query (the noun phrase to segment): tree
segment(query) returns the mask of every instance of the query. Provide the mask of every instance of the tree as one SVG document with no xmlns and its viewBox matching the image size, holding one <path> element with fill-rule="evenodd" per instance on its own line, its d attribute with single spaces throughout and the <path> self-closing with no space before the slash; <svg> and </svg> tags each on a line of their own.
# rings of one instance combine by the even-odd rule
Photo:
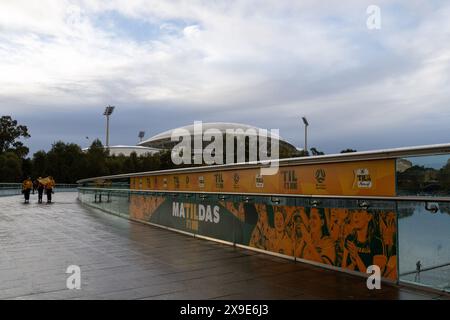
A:
<svg viewBox="0 0 450 320">
<path fill-rule="evenodd" d="M 298 152 L 298 156 L 300 157 L 304 157 L 309 156 L 309 152 L 306 150 L 299 150 Z"/>
<path fill-rule="evenodd" d="M 124 173 L 123 169 L 126 158 L 123 154 L 121 154 L 117 156 L 113 154 L 112 156 L 107 158 L 106 161 L 106 165 L 108 169 L 110 174 L 113 175 Z"/>
<path fill-rule="evenodd" d="M 11 116 L 2 116 L 0 119 L 0 154 L 7 152 L 13 152 L 17 154 L 19 158 L 24 158 L 28 154 L 29 150 L 19 139 L 22 138 L 29 138 L 28 128 L 23 125 L 18 125 L 17 121 L 12 119 Z"/>
<path fill-rule="evenodd" d="M 132 152 L 128 158 L 127 156 L 123 164 L 124 165 L 123 169 L 125 173 L 131 173 L 140 171 L 139 159 L 138 158 L 136 152 Z"/>
<path fill-rule="evenodd" d="M 440 169 L 439 175 L 439 179 L 442 185 L 443 190 L 445 190 L 446 194 L 450 193 L 450 158 L 447 163 L 444 167 Z"/>
<path fill-rule="evenodd" d="M 177 167 L 173 162 L 171 158 L 171 150 L 170 150 L 159 151 L 158 155 L 160 159 L 161 166 L 160 167 L 161 170 L 170 169 Z M 177 166 L 180 167 L 182 166 Z"/>
<path fill-rule="evenodd" d="M 47 157 L 47 153 L 42 150 L 35 153 L 34 153 L 32 161 L 33 163 L 33 177 L 44 177 L 48 175 L 47 170 L 48 164 Z"/>
<path fill-rule="evenodd" d="M 92 143 L 90 147 L 87 152 L 86 156 L 88 164 L 87 172 L 87 176 L 92 177 L 108 175 L 109 173 L 108 166 L 107 168 L 106 162 L 109 152 L 108 150 L 104 148 L 100 140 L 96 138 Z"/>
<path fill-rule="evenodd" d="M 397 186 L 398 192 L 409 194 L 413 194 L 417 195 L 421 190 L 422 186 L 424 185 L 427 168 L 423 166 L 414 165 L 403 172 L 397 172 Z"/>
<path fill-rule="evenodd" d="M 347 153 L 356 152 L 358 151 L 350 148 L 348 148 L 343 150 L 339 153 Z"/>
<path fill-rule="evenodd" d="M 22 169 L 23 177 L 31 177 L 33 173 L 33 163 L 31 159 L 29 158 L 25 158 L 27 159 L 22 159 Z"/>
<path fill-rule="evenodd" d="M 142 170 L 144 171 L 148 171 L 159 170 L 161 167 L 161 162 L 160 155 L 159 153 L 151 155 L 151 153 L 140 157 L 142 161 Z"/>
<path fill-rule="evenodd" d="M 16 182 L 21 180 L 22 176 L 22 164 L 21 160 L 18 155 L 12 152 L 6 152 L 0 155 L 0 181 L 5 182 Z"/>
<path fill-rule="evenodd" d="M 316 149 L 315 147 L 311 148 L 310 147 L 311 153 L 313 156 L 324 155 L 325 153 Z"/>
<path fill-rule="evenodd" d="M 74 183 L 83 173 L 86 169 L 84 158 L 84 155 L 79 145 L 71 143 L 66 143 L 59 141 L 52 145 L 51 150 L 47 154 L 47 165 L 48 163 L 47 171 L 49 175 L 53 176 L 56 181 L 62 183 Z"/>
</svg>

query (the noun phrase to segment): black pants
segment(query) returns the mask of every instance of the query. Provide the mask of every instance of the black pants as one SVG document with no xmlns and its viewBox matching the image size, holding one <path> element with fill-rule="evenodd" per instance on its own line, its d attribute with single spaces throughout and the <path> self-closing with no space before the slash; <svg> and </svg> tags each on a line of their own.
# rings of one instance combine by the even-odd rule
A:
<svg viewBox="0 0 450 320">
<path fill-rule="evenodd" d="M 24 190 L 24 195 L 25 201 L 29 201 L 31 189 L 28 189 Z"/>
<path fill-rule="evenodd" d="M 52 200 L 52 189 L 46 189 L 47 201 L 49 204 Z"/>
<path fill-rule="evenodd" d="M 44 189 L 38 189 L 38 202 L 41 203 L 42 203 L 42 201 Z"/>
</svg>

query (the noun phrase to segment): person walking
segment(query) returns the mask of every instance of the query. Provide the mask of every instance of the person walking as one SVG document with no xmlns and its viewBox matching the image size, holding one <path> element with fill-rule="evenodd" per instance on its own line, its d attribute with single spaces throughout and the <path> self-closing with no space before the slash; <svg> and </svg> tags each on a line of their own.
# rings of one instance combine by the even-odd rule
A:
<svg viewBox="0 0 450 320">
<path fill-rule="evenodd" d="M 416 262 L 416 270 L 415 279 L 414 281 L 416 282 L 420 282 L 420 274 L 422 265 L 420 260 Z"/>
<path fill-rule="evenodd" d="M 38 193 L 38 203 L 42 203 L 42 200 L 45 186 L 44 185 L 41 181 L 43 179 L 40 177 L 37 179 L 38 183 L 37 189 Z"/>
<path fill-rule="evenodd" d="M 34 195 L 36 190 L 37 190 L 39 182 L 38 179 L 34 180 L 33 183 L 32 194 Z"/>
<path fill-rule="evenodd" d="M 24 195 L 25 200 L 24 203 L 29 203 L 30 193 L 33 187 L 33 183 L 30 177 L 29 177 L 23 181 L 22 186 L 22 192 Z"/>
<path fill-rule="evenodd" d="M 52 176 L 49 176 L 48 179 L 47 184 L 46 182 L 45 187 L 47 198 L 47 202 L 49 205 L 52 201 L 52 197 L 53 189 L 55 186 L 55 182 Z"/>
</svg>

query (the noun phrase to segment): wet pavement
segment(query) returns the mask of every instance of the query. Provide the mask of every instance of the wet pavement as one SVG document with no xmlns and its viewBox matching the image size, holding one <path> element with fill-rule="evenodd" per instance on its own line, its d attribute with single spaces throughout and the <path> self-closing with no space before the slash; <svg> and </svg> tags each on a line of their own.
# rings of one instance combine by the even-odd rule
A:
<svg viewBox="0 0 450 320">
<path fill-rule="evenodd" d="M 366 279 L 268 255 L 200 239 L 135 222 L 82 206 L 76 199 L 77 193 L 56 193 L 54 205 L 38 205 L 36 196 L 32 196 L 31 204 L 25 206 L 19 196 L 0 197 L 0 299 L 448 299 L 448 295 L 423 291 L 401 286 L 382 284 L 382 289 L 370 291 L 366 287 Z M 69 265 L 78 265 L 81 269 L 81 289 L 68 290 L 65 284 L 70 274 L 65 273 Z"/>
</svg>

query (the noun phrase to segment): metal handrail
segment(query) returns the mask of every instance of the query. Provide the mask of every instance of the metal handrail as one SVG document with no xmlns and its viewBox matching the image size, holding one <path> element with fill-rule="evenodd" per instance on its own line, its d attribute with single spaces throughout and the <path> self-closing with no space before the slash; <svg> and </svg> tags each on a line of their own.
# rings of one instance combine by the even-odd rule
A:
<svg viewBox="0 0 450 320">
<path fill-rule="evenodd" d="M 22 183 L 0 183 L 0 189 L 4 190 L 13 189 L 21 189 L 22 187 Z M 78 187 L 78 184 L 57 184 L 56 183 L 55 188 L 74 188 L 74 189 Z"/>
<path fill-rule="evenodd" d="M 317 156 L 289 158 L 285 159 L 269 160 L 278 163 L 279 166 L 283 166 L 305 164 L 319 164 L 335 162 L 343 162 L 369 160 L 392 159 L 407 157 L 430 155 L 450 154 L 450 143 L 445 144 L 439 144 L 420 146 L 367 151 L 348 153 Z M 177 169 L 161 170 L 114 175 L 95 177 L 77 180 L 77 183 L 81 183 L 93 181 L 100 179 L 115 179 L 136 177 L 175 173 L 200 172 L 204 172 L 220 170 L 229 170 L 259 168 L 264 167 L 271 163 L 267 160 L 265 161 L 256 161 L 244 163 L 228 164 L 183 168 Z"/>
<path fill-rule="evenodd" d="M 70 184 L 72 183 L 56 183 L 56 185 L 61 186 L 76 186 L 79 185 L 75 183 Z M 3 185 L 22 185 L 22 183 L 18 182 L 8 183 L 4 182 L 0 182 L 0 186 Z"/>
<path fill-rule="evenodd" d="M 126 192 L 137 193 L 141 192 L 148 193 L 162 193 L 169 194 L 173 193 L 182 194 L 201 194 L 245 196 L 280 197 L 300 198 L 345 199 L 371 200 L 392 201 L 402 201 L 425 202 L 450 202 L 450 197 L 420 196 L 353 196 L 331 195 L 300 194 L 285 194 L 263 193 L 228 192 L 193 191 L 163 190 L 137 189 L 126 189 L 83 187 L 78 187 L 78 190 L 106 191 L 119 192 L 128 191 Z"/>
<path fill-rule="evenodd" d="M 430 271 L 433 270 L 441 268 L 448 266 L 450 266 L 450 262 L 446 263 L 441 264 L 417 270 L 405 272 L 399 275 L 402 276 L 414 274 L 419 274 L 422 272 Z"/>
</svg>

